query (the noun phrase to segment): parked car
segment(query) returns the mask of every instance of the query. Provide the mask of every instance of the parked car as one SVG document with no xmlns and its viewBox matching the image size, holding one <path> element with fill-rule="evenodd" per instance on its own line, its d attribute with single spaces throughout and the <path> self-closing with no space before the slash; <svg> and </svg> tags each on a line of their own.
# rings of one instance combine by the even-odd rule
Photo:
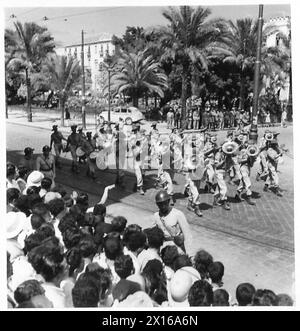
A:
<svg viewBox="0 0 300 331">
<path fill-rule="evenodd" d="M 142 113 L 138 108 L 134 107 L 116 107 L 111 109 L 110 118 L 111 122 L 118 122 L 119 118 L 121 118 L 126 122 L 129 124 L 139 122 L 145 119 L 144 115 Z M 104 110 L 106 111 L 102 111 L 101 115 L 103 116 L 105 120 L 108 120 L 108 110 Z"/>
</svg>

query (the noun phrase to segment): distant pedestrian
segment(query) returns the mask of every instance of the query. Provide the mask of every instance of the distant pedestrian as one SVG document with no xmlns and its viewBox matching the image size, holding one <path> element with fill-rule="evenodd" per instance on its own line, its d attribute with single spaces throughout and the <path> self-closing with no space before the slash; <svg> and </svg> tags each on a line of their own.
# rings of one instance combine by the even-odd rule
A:
<svg viewBox="0 0 300 331">
<path fill-rule="evenodd" d="M 271 123 L 270 116 L 270 112 L 268 111 L 266 112 L 265 125 L 266 127 L 270 127 Z"/>
<path fill-rule="evenodd" d="M 286 123 L 287 113 L 286 108 L 284 108 L 281 116 L 281 127 L 286 127 Z"/>
</svg>

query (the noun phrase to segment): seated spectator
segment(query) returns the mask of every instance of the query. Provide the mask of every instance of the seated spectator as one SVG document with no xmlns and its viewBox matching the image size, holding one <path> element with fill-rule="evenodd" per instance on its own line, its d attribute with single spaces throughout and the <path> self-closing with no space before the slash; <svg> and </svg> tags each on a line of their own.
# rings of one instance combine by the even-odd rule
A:
<svg viewBox="0 0 300 331">
<path fill-rule="evenodd" d="M 99 266 L 105 269 L 109 269 L 112 273 L 113 279 L 112 277 L 113 285 L 115 285 L 120 279 L 119 277 L 116 273 L 114 267 L 114 262 L 117 257 L 123 254 L 123 247 L 119 234 L 114 232 L 110 232 L 104 239 L 103 250 L 104 252 L 95 255 L 93 262 L 95 262 L 99 264 Z"/>
<path fill-rule="evenodd" d="M 194 258 L 194 264 L 196 269 L 197 269 L 201 276 L 202 280 L 205 280 L 209 278 L 208 270 L 208 266 L 212 263 L 213 263 L 213 258 L 208 252 L 204 250 L 201 250 L 197 252 Z"/>
<path fill-rule="evenodd" d="M 199 280 L 194 283 L 190 289 L 188 296 L 188 300 L 189 304 L 191 307 L 212 306 L 213 302 L 213 291 L 211 286 L 207 281 L 201 280 Z"/>
<path fill-rule="evenodd" d="M 27 178 L 27 184 L 25 189 L 23 193 L 24 194 L 28 194 L 27 191 L 29 187 L 37 187 L 40 192 L 40 190 L 41 182 L 44 177 L 43 173 L 42 173 L 39 171 L 34 170 L 34 171 L 31 172 Z"/>
<path fill-rule="evenodd" d="M 192 262 L 189 256 L 182 254 L 183 255 L 178 255 L 175 259 L 173 263 L 174 272 L 182 268 L 183 267 L 188 267 L 186 266 L 192 267 Z"/>
<path fill-rule="evenodd" d="M 208 267 L 208 274 L 212 284 L 213 290 L 215 290 L 223 286 L 222 277 L 223 279 L 224 273 L 224 265 L 220 262 L 212 262 Z"/>
<path fill-rule="evenodd" d="M 246 306 L 251 305 L 253 297 L 256 291 L 253 285 L 249 283 L 243 283 L 239 285 L 238 286 L 236 290 L 236 298 L 239 306 Z"/>
<path fill-rule="evenodd" d="M 293 300 L 289 295 L 285 294 L 278 294 L 277 296 L 278 302 L 278 306 L 293 306 L 294 304 Z"/>
<path fill-rule="evenodd" d="M 99 301 L 99 288 L 96 283 L 93 277 L 92 276 L 88 277 L 88 275 L 84 274 L 79 277 L 79 278 L 76 282 L 72 290 L 72 299 L 74 307 L 84 307 L 89 308 L 94 307 L 98 307 Z"/>
<path fill-rule="evenodd" d="M 60 239 L 61 243 L 63 243 L 62 234 L 60 230 L 59 229 L 59 224 L 62 218 L 66 215 L 67 211 L 64 200 L 61 198 L 59 199 L 54 199 L 49 202 L 48 205 L 47 205 L 52 217 L 51 223 L 53 224 L 55 231 L 55 236 Z"/>
<path fill-rule="evenodd" d="M 40 308 L 38 309 L 45 308 L 53 308 L 53 304 L 44 294 L 42 295 L 36 295 L 34 296 L 29 300 L 21 303 L 17 308 L 23 309 L 32 308 Z"/>
<path fill-rule="evenodd" d="M 134 274 L 134 269 L 133 262 L 130 256 L 128 255 L 120 255 L 115 259 L 114 266 L 116 274 L 120 277 L 121 281 L 123 279 L 125 279 L 131 275 Z"/>
<path fill-rule="evenodd" d="M 169 246 L 165 246 L 161 251 L 161 257 L 164 264 L 164 269 L 167 279 L 168 283 L 171 280 L 175 272 L 174 267 L 174 262 L 179 255 L 178 249 L 177 246 L 173 245 L 167 245 Z"/>
<path fill-rule="evenodd" d="M 26 195 L 20 195 L 15 202 L 14 205 L 17 210 L 18 211 L 23 212 L 28 218 L 31 214 L 31 212 L 29 206 L 29 197 Z"/>
<path fill-rule="evenodd" d="M 33 280 L 28 280 L 19 285 L 14 292 L 14 298 L 18 305 L 19 305 L 24 302 L 28 301 L 33 297 L 39 295 L 44 295 L 45 291 L 43 287 L 41 285 L 37 280 L 31 279 Z"/>
<path fill-rule="evenodd" d="M 230 301 L 228 292 L 226 290 L 222 289 L 216 289 L 213 293 L 213 306 L 228 306 L 230 305 L 229 302 Z"/>
<path fill-rule="evenodd" d="M 166 301 L 168 301 L 167 282 L 164 272 L 162 263 L 158 260 L 154 259 L 147 262 L 147 263 L 143 270 L 142 275 L 144 277 L 146 286 L 145 291 L 150 297 L 153 301 L 159 305 Z"/>
<path fill-rule="evenodd" d="M 15 188 L 10 188 L 6 190 L 7 204 L 7 210 L 6 208 L 7 213 L 11 211 L 19 211 L 17 207 L 15 206 L 16 202 L 19 198 L 21 195 L 19 190 Z"/>
<path fill-rule="evenodd" d="M 130 295 L 136 292 L 141 290 L 141 288 L 139 284 L 135 282 L 130 281 L 126 279 L 120 279 L 120 280 L 114 287 L 112 291 L 113 299 L 119 301 L 117 302 L 121 302 L 124 300 Z"/>
<path fill-rule="evenodd" d="M 60 287 L 61 282 L 65 276 L 66 271 L 63 263 L 64 257 L 59 246 L 52 241 L 44 242 L 39 246 L 32 249 L 28 255 L 28 260 L 32 265 L 36 272 L 42 276 L 45 281 L 42 285 L 45 291 L 45 295 L 53 304 L 53 308 L 62 308 L 66 307 L 65 293 L 63 291 Z"/>
<path fill-rule="evenodd" d="M 35 214 L 41 216 L 45 221 L 46 222 L 51 223 L 52 219 L 50 212 L 47 205 L 43 203 L 36 203 L 38 204 L 34 204 L 34 206 L 30 209 L 32 210 L 32 214 Z"/>
<path fill-rule="evenodd" d="M 55 199 L 60 199 L 62 198 L 61 194 L 57 192 L 54 192 L 50 191 L 52 192 L 48 192 L 44 195 L 43 200 L 43 201 L 47 206 L 49 203 L 49 202 Z"/>
<path fill-rule="evenodd" d="M 195 272 L 190 272 L 190 270 L 185 270 L 185 268 L 194 268 L 190 267 L 184 267 L 176 271 L 174 275 L 170 281 L 168 287 L 168 291 L 169 305 L 172 307 L 180 306 L 183 307 L 189 307 L 188 296 L 190 289 L 195 281 L 200 280 L 200 276 L 198 272 L 194 269 Z"/>
<path fill-rule="evenodd" d="M 146 235 L 147 239 L 148 248 L 143 250 L 138 254 L 137 258 L 141 268 L 141 272 L 149 260 L 157 259 L 162 262 L 161 258 L 159 254 L 161 246 L 163 245 L 164 239 L 164 235 L 163 231 L 159 228 L 158 227 L 154 227 L 152 228 L 146 229 L 143 231 Z"/>
<path fill-rule="evenodd" d="M 127 296 L 127 298 L 120 303 L 118 303 L 118 302 L 114 304 L 114 307 L 119 308 L 132 308 L 136 307 L 137 308 L 154 307 L 153 301 L 151 299 L 145 292 L 141 291 L 134 292 L 136 293 Z"/>
<path fill-rule="evenodd" d="M 23 249 L 26 256 L 33 248 L 34 248 L 42 244 L 43 241 L 47 238 L 45 234 L 45 233 L 39 231 L 31 234 L 25 238 L 24 243 L 24 249 Z"/>
<path fill-rule="evenodd" d="M 13 188 L 14 188 L 20 191 L 19 186 L 16 180 L 17 176 L 17 170 L 14 164 L 10 163 L 7 163 L 6 178 L 6 189 Z"/>
<path fill-rule="evenodd" d="M 23 250 L 23 248 L 18 241 L 18 237 L 20 234 L 24 229 L 26 225 L 26 217 L 24 213 L 20 212 L 10 212 L 5 215 L 6 232 L 6 247 L 7 251 L 10 255 L 10 262 L 13 263 L 19 256 L 23 256 L 24 255 Z"/>
<path fill-rule="evenodd" d="M 252 306 L 278 306 L 278 299 L 276 295 L 273 291 L 265 289 L 266 290 L 258 289 L 255 293 L 252 300 Z"/>
<path fill-rule="evenodd" d="M 52 224 L 48 223 L 43 223 L 36 232 L 39 232 L 44 234 L 46 238 L 50 238 L 55 236 L 55 230 Z"/>
<path fill-rule="evenodd" d="M 42 179 L 41 184 L 41 189 L 39 193 L 40 197 L 43 198 L 44 198 L 47 193 L 50 192 L 52 184 L 52 179 L 48 177 L 46 177 Z"/>
<path fill-rule="evenodd" d="M 118 217 L 114 217 L 112 221 L 111 220 L 112 230 L 113 232 L 117 232 L 121 234 L 119 235 L 123 235 L 123 233 L 126 227 L 127 223 L 127 219 L 125 217 L 121 216 L 116 216 Z"/>
<path fill-rule="evenodd" d="M 94 240 L 93 236 L 89 235 L 86 235 L 82 236 L 78 244 L 78 247 L 80 252 L 83 259 L 83 272 L 84 272 L 88 264 L 92 263 L 93 259 L 97 252 L 97 247 L 94 241 Z"/>
</svg>

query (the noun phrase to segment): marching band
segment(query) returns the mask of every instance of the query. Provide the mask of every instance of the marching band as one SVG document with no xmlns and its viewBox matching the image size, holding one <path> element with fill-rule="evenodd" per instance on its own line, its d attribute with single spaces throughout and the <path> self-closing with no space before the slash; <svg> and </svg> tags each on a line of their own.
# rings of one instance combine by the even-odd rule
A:
<svg viewBox="0 0 300 331">
<path fill-rule="evenodd" d="M 117 170 L 117 177 L 116 184 L 124 189 L 124 182 L 125 170 L 131 158 L 136 180 L 136 190 L 144 196 L 144 181 L 146 169 L 157 169 L 156 186 L 165 190 L 170 196 L 172 206 L 176 201 L 174 195 L 174 173 L 182 174 L 185 179 L 184 194 L 187 198 L 187 209 L 194 212 L 199 218 L 203 215 L 200 207 L 201 203 L 200 186 L 204 182 L 204 191 L 213 195 L 213 206 L 221 206 L 226 210 L 230 210 L 230 205 L 227 198 L 228 184 L 236 185 L 236 194 L 234 198 L 238 202 L 246 201 L 250 205 L 256 205 L 252 198 L 250 173 L 256 161 L 260 163 L 256 178 L 257 182 L 262 179 L 265 183 L 263 191 L 268 191 L 272 189 L 277 196 L 282 196 L 282 191 L 279 186 L 278 165 L 282 160 L 282 156 L 285 151 L 284 146 L 279 146 L 277 137 L 279 133 L 266 130 L 258 145 L 249 143 L 249 132 L 245 130 L 228 131 L 226 139 L 218 146 L 218 135 L 207 132 L 207 128 L 199 130 L 184 130 L 173 128 L 168 136 L 160 134 L 156 127 L 156 122 L 152 124 L 149 134 L 137 124 L 127 123 L 121 120 L 116 125 L 102 121 L 97 127 L 96 133 L 92 137 L 92 132 L 88 132 L 84 135 L 81 128 L 76 133 L 77 125 L 71 125 L 72 132 L 67 139 L 67 144 L 63 151 L 70 151 L 72 156 L 72 171 L 78 172 L 78 159 L 86 160 L 87 170 L 86 175 L 94 179 L 97 168 L 105 171 L 112 164 Z M 55 147 L 56 159 L 59 159 L 63 137 L 57 130 L 57 126 L 53 126 L 54 133 L 51 137 Z M 243 191 L 246 195 L 242 197 Z"/>
</svg>

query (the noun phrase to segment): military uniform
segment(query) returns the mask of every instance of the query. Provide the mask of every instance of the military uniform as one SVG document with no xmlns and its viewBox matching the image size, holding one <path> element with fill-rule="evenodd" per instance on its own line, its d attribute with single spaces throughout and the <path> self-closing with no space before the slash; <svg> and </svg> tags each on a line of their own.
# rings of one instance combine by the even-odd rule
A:
<svg viewBox="0 0 300 331">
<path fill-rule="evenodd" d="M 87 176 L 91 176 L 94 180 L 95 179 L 96 163 L 95 159 L 90 158 L 91 153 L 95 151 L 96 147 L 96 140 L 91 137 L 92 132 L 88 132 L 87 135 L 87 139 L 84 139 L 81 143 L 81 147 L 82 149 L 85 153 L 87 160 L 87 168 L 88 166 L 87 172 Z"/>
<path fill-rule="evenodd" d="M 68 141 L 64 138 L 61 132 L 57 130 L 57 125 L 53 125 L 52 130 L 53 131 L 55 131 L 51 134 L 50 145 L 50 149 L 52 148 L 52 144 L 54 145 L 54 149 L 56 157 L 56 165 L 59 169 L 60 165 L 59 159 L 62 149 L 63 149 L 62 140 Z"/>
<path fill-rule="evenodd" d="M 67 140 L 67 145 L 66 149 L 70 148 L 70 150 L 72 158 L 72 171 L 77 171 L 75 172 L 79 173 L 78 164 L 77 160 L 76 149 L 80 146 L 81 140 L 80 136 L 76 131 L 77 126 L 75 125 L 76 126 L 71 126 L 72 132 L 68 137 Z"/>
</svg>

